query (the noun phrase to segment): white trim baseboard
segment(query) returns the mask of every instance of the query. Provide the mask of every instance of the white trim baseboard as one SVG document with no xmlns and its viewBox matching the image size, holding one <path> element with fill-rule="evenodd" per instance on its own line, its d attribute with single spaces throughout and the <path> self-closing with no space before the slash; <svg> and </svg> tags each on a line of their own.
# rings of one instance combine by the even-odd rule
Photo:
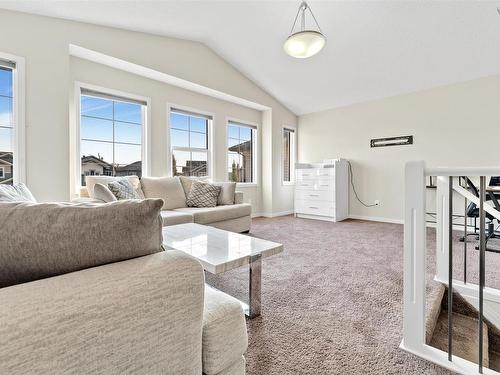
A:
<svg viewBox="0 0 500 375">
<path fill-rule="evenodd" d="M 402 224 L 405 222 L 401 219 L 397 219 L 381 217 L 370 216 L 358 215 L 349 215 L 348 218 L 353 219 L 370 221 L 381 222 L 398 224 Z"/>
<path fill-rule="evenodd" d="M 285 211 L 273 213 L 269 213 L 261 212 L 252 213 L 251 217 L 253 218 L 260 217 L 272 218 L 275 217 L 285 216 L 293 214 L 295 212 L 292 210 L 288 210 L 290 211 Z"/>
</svg>

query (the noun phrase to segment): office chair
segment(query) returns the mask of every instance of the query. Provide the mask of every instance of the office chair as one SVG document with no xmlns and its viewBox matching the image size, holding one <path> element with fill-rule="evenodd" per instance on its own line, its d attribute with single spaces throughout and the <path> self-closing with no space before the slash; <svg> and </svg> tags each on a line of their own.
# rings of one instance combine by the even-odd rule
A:
<svg viewBox="0 0 500 375">
<path fill-rule="evenodd" d="M 477 224 L 477 220 L 479 217 L 479 208 L 475 203 L 471 202 L 468 206 L 466 210 L 466 216 L 474 219 L 474 232 L 466 234 L 466 236 L 472 235 L 477 237 L 479 235 L 478 230 Z M 495 217 L 487 212 L 485 212 L 486 219 L 488 220 L 487 227 L 487 231 L 486 244 L 491 237 L 492 239 L 495 235 L 494 224 Z M 479 192 L 477 188 L 468 177 L 464 177 L 466 184 L 467 191 L 468 190 L 478 198 L 479 198 Z M 495 208 L 500 212 L 500 204 L 497 199 L 493 192 L 487 192 L 485 199 L 492 201 Z M 500 252 L 492 249 L 485 249 L 488 251 Z M 465 241 L 465 236 L 461 238 L 460 237 L 460 241 Z M 480 249 L 477 245 L 475 249 Z"/>
</svg>

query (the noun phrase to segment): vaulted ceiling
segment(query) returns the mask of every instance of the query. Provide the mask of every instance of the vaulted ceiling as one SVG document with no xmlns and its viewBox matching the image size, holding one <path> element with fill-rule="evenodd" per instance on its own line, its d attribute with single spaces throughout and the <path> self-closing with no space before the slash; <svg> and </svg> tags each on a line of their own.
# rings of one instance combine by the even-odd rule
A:
<svg viewBox="0 0 500 375">
<path fill-rule="evenodd" d="M 204 43 L 297 114 L 308 113 L 493 75 L 500 74 L 500 16 L 497 11 L 500 1 L 309 1 L 328 42 L 324 50 L 314 57 L 304 60 L 293 59 L 283 52 L 282 45 L 289 32 L 300 1 L 92 1 L 0 1 L 0 7 L 32 13 L 199 41 Z"/>
</svg>

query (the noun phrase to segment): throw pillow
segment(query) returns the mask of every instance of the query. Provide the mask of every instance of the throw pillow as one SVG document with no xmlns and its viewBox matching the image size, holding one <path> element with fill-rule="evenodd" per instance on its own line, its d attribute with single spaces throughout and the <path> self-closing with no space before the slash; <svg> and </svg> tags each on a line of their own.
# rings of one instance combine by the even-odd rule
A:
<svg viewBox="0 0 500 375">
<path fill-rule="evenodd" d="M 159 199 L 148 199 L 144 200 L 127 200 L 114 202 L 107 204 L 91 204 L 8 202 L 0 204 L 0 238 L 2 238 L 0 256 L 0 288 L 21 283 L 142 256 L 162 251 L 162 220 L 160 213 L 163 202 Z"/>
<path fill-rule="evenodd" d="M 213 207 L 217 206 L 217 201 L 221 190 L 221 186 L 216 186 L 211 184 L 194 181 L 191 187 L 191 189 L 187 198 L 187 205 L 190 207 Z"/>
<path fill-rule="evenodd" d="M 21 183 L 15 183 L 17 184 L 10 185 L 4 184 L 0 184 L 0 202 L 36 202 L 35 198 L 25 184 Z"/>
<path fill-rule="evenodd" d="M 108 187 L 102 184 L 98 183 L 96 183 L 93 188 L 94 195 L 94 199 L 102 200 L 104 202 L 112 202 L 117 200 L 116 196 L 114 195 Z"/>
<path fill-rule="evenodd" d="M 118 200 L 133 199 L 141 199 L 141 198 L 128 179 L 123 178 L 112 182 L 108 183 L 108 187 L 111 192 Z"/>
<path fill-rule="evenodd" d="M 127 179 L 132 185 L 140 197 L 141 200 L 145 198 L 141 188 L 141 182 L 138 176 L 135 175 L 118 177 L 106 176 L 101 175 L 97 176 L 85 176 L 85 186 L 87 193 L 90 198 L 94 198 L 94 191 L 93 187 L 97 182 L 106 186 L 110 183 L 120 179 Z M 81 194 L 82 197 L 86 196 Z"/>
<path fill-rule="evenodd" d="M 234 182 L 222 182 L 220 183 L 214 183 L 215 186 L 219 186 L 221 187 L 221 191 L 218 198 L 218 205 L 232 205 L 235 203 L 235 199 L 236 183 Z"/>
</svg>

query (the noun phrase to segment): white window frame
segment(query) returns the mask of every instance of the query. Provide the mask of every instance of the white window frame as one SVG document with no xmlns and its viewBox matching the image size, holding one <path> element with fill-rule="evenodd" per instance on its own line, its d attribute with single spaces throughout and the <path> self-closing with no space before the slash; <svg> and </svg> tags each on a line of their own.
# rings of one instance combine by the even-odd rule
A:
<svg viewBox="0 0 500 375">
<path fill-rule="evenodd" d="M 238 182 L 237 187 L 259 187 L 258 172 L 258 160 L 259 162 L 258 154 L 258 150 L 259 124 L 249 121 L 235 118 L 231 117 L 226 117 L 225 136 L 225 165 L 224 167 L 225 181 L 230 181 L 227 175 L 228 161 L 228 128 L 230 123 L 235 123 L 235 125 L 245 126 L 246 125 L 252 129 L 253 133 L 252 158 L 252 182 Z"/>
<path fill-rule="evenodd" d="M 142 111 L 142 127 L 141 148 L 142 176 L 149 176 L 151 173 L 150 158 L 151 160 L 151 133 L 150 129 L 151 109 L 151 98 L 131 93 L 76 81 L 75 84 L 75 100 L 74 104 L 75 112 L 75 118 L 74 127 L 70 132 L 71 140 L 74 171 L 72 190 L 72 194 L 79 195 L 81 187 L 81 158 L 80 147 L 81 139 L 80 135 L 81 109 L 81 93 L 82 89 L 92 90 L 107 95 L 125 98 L 133 100 L 145 102 L 146 104 Z M 71 136 L 72 132 L 75 136 Z"/>
<path fill-rule="evenodd" d="M 178 105 L 173 103 L 167 103 L 167 118 L 166 122 L 167 138 L 167 166 L 166 171 L 168 176 L 173 176 L 174 172 L 172 169 L 172 156 L 174 151 L 198 152 L 207 154 L 207 177 L 199 177 L 200 180 L 207 180 L 212 179 L 215 175 L 214 171 L 213 146 L 213 133 L 215 118 L 215 114 L 213 113 L 182 105 Z M 171 146 L 171 128 L 170 124 L 171 112 L 175 112 L 177 110 L 192 113 L 194 117 L 197 114 L 205 117 L 209 117 L 208 124 L 208 140 L 207 149 Z"/>
<path fill-rule="evenodd" d="M 282 185 L 295 185 L 295 167 L 297 156 L 296 158 L 297 152 L 297 131 L 295 126 L 283 125 L 281 131 L 281 140 L 280 163 L 281 177 Z M 283 135 L 285 130 L 293 131 L 293 141 L 290 148 L 291 153 L 290 158 L 290 181 L 284 181 L 284 165 L 283 161 L 284 157 L 283 153 L 284 145 L 284 139 Z"/>
<path fill-rule="evenodd" d="M 26 129 L 25 120 L 25 95 L 26 91 L 25 58 L 7 53 L 0 52 L 0 59 L 15 63 L 15 69 L 13 69 L 13 77 L 12 81 L 13 99 L 12 115 L 13 125 L 13 137 L 12 141 L 13 149 L 13 166 L 12 170 L 14 183 L 26 183 L 26 156 L 25 133 Z"/>
</svg>

